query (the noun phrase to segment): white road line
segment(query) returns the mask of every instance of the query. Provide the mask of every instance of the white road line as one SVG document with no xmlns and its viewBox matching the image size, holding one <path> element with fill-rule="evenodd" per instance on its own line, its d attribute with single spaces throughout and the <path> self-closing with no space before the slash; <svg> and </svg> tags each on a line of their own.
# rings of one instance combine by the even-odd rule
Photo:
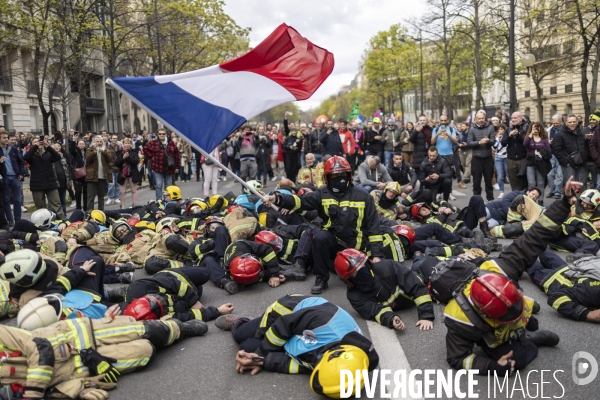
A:
<svg viewBox="0 0 600 400">
<path fill-rule="evenodd" d="M 463 193 L 456 190 L 452 190 L 452 193 L 454 196 L 463 197 L 468 195 Z"/>
<path fill-rule="evenodd" d="M 367 326 L 370 334 L 371 340 L 379 356 L 379 369 L 386 369 L 391 370 L 393 375 L 394 371 L 401 370 L 405 370 L 407 377 L 411 371 L 410 365 L 399 341 L 395 330 L 384 327 L 373 321 L 367 321 Z M 392 398 L 401 398 L 399 397 L 393 397 L 393 379 L 392 381 L 392 387 L 388 388 L 388 393 L 392 393 Z M 408 396 L 410 391 L 407 390 L 408 399 L 423 399 Z"/>
</svg>

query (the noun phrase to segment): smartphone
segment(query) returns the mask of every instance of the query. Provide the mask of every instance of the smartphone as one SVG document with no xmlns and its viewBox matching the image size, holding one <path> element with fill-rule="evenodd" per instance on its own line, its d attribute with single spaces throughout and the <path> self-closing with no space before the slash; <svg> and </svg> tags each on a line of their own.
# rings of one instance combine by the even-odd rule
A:
<svg viewBox="0 0 600 400">
<path fill-rule="evenodd" d="M 440 130 L 446 130 L 446 125 L 440 125 Z"/>
<path fill-rule="evenodd" d="M 45 136 L 43 135 L 41 135 L 39 139 L 40 141 L 44 141 L 45 140 Z"/>
</svg>

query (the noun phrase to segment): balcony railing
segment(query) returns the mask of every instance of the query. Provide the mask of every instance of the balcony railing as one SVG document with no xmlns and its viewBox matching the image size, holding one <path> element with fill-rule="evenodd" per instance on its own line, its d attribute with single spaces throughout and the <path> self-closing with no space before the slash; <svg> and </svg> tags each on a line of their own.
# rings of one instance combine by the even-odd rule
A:
<svg viewBox="0 0 600 400">
<path fill-rule="evenodd" d="M 571 84 L 567 84 L 569 85 L 565 85 L 565 93 L 572 93 L 573 91 L 573 85 Z"/>
<path fill-rule="evenodd" d="M 85 101 L 86 113 L 91 114 L 104 114 L 105 112 L 104 103 L 104 99 L 87 98 Z"/>
<path fill-rule="evenodd" d="M 27 85 L 27 90 L 28 94 L 33 95 L 37 95 L 39 86 L 37 81 L 35 80 L 28 80 L 26 81 Z"/>
<path fill-rule="evenodd" d="M 8 92 L 12 92 L 13 91 L 12 78 L 10 77 L 0 77 L 0 91 Z"/>
<path fill-rule="evenodd" d="M 550 94 L 553 95 L 557 94 L 557 87 L 555 86 L 551 87 L 550 88 Z"/>
</svg>

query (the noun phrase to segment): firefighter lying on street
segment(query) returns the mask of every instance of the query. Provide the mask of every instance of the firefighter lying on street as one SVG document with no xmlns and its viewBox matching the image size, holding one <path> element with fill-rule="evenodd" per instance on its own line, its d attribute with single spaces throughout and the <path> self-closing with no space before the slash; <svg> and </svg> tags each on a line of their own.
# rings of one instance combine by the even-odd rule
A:
<svg viewBox="0 0 600 400">
<path fill-rule="evenodd" d="M 335 269 L 339 277 L 348 285 L 347 296 L 348 300 L 352 306 L 363 318 L 375 321 L 384 326 L 398 330 L 405 330 L 405 325 L 396 311 L 416 305 L 419 319 L 415 326 L 422 330 L 429 330 L 433 329 L 434 312 L 431 297 L 427 288 L 417 275 L 400 263 L 392 260 L 385 260 L 375 263 L 368 259 L 367 255 L 355 249 L 346 249 L 338 253 L 334 263 Z"/>
<path fill-rule="evenodd" d="M 113 315 L 99 319 L 80 318 L 62 321 L 31 332 L 22 329 L 0 325 L 0 355 L 2 359 L 2 367 L 0 371 L 0 381 L 7 386 L 1 389 L 5 393 L 10 391 L 9 398 L 39 399 L 52 397 L 93 400 L 107 399 L 110 395 L 106 391 L 114 388 L 121 374 L 138 370 L 148 364 L 156 349 L 168 346 L 178 340 L 187 337 L 204 335 L 207 330 L 206 324 L 198 319 L 183 323 L 175 319 L 137 322 L 132 317 L 120 316 L 119 306 L 115 305 L 110 310 Z M 60 307 L 60 302 L 54 302 L 48 307 Z"/>
<path fill-rule="evenodd" d="M 533 283 L 548 295 L 547 304 L 565 316 L 577 321 L 583 321 L 600 322 L 600 257 L 592 256 L 585 254 L 574 254 L 580 258 L 571 262 L 565 261 L 550 250 L 546 250 L 532 266 L 526 270 Z"/>
<path fill-rule="evenodd" d="M 372 371 L 378 366 L 379 358 L 371 342 L 365 337 L 356 321 L 342 308 L 320 297 L 312 297 L 300 295 L 289 295 L 281 298 L 267 309 L 263 316 L 255 319 L 241 318 L 234 315 L 223 315 L 214 322 L 218 328 L 232 331 L 233 339 L 241 346 L 236 355 L 237 373 L 249 371 L 254 375 L 264 369 L 273 372 L 296 374 L 311 374 L 310 383 L 312 390 L 316 393 L 334 398 L 340 398 L 340 371 L 344 369 L 352 371 L 366 369 Z M 361 379 L 356 385 L 362 387 L 365 382 Z"/>
</svg>

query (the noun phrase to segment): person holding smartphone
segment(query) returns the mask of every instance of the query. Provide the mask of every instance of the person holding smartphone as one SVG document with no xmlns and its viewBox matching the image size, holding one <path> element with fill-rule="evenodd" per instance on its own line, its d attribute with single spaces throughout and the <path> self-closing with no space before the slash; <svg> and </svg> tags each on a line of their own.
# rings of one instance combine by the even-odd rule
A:
<svg viewBox="0 0 600 400">
<path fill-rule="evenodd" d="M 24 161 L 29 163 L 31 175 L 30 182 L 30 187 L 35 205 L 38 210 L 49 206 L 54 209 L 60 220 L 67 220 L 62 208 L 58 190 L 59 186 L 53 166 L 53 162 L 60 161 L 61 157 L 50 145 L 47 137 L 43 135 L 33 139 L 31 147 L 23 157 Z"/>
<path fill-rule="evenodd" d="M 86 151 L 86 174 L 87 196 L 87 209 L 92 210 L 96 209 L 100 210 L 104 210 L 104 199 L 107 189 L 107 184 L 112 182 L 112 172 L 110 167 L 113 162 L 112 154 L 105 144 L 102 136 L 96 135 L 93 139 L 91 145 Z M 98 200 L 98 207 L 94 208 L 94 201 L 97 196 Z"/>
</svg>

